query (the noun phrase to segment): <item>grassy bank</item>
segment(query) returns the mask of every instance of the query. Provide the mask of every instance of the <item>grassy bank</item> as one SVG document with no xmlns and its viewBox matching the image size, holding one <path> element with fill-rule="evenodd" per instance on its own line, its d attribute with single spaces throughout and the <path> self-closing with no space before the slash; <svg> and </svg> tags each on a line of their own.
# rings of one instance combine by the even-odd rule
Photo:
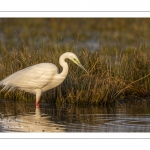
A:
<svg viewBox="0 0 150 150">
<path fill-rule="evenodd" d="M 61 54 L 65 52 L 65 49 L 69 49 L 73 52 L 77 54 L 80 60 L 83 65 L 88 71 L 89 75 L 73 63 L 71 61 L 67 60 L 69 64 L 69 71 L 68 75 L 66 79 L 61 85 L 56 88 L 44 93 L 41 101 L 46 102 L 62 104 L 63 103 L 70 103 L 76 105 L 80 104 L 85 105 L 98 105 L 104 104 L 111 103 L 119 99 L 132 98 L 145 99 L 149 97 L 150 85 L 150 63 L 149 59 L 150 53 L 145 49 L 140 48 L 138 49 L 127 49 L 123 51 L 120 51 L 116 49 L 108 49 L 98 50 L 93 52 L 89 52 L 85 49 L 81 49 L 76 52 L 75 45 L 71 44 L 70 43 L 69 47 L 64 47 L 58 46 L 46 48 L 45 50 L 39 51 L 30 52 L 26 46 L 24 49 L 14 50 L 10 52 L 3 48 L 1 50 L 1 55 L 2 55 L 0 63 L 1 68 L 0 79 L 2 79 L 7 76 L 19 70 L 32 65 L 43 62 L 51 62 L 57 65 L 60 71 L 62 70 L 61 66 L 59 65 L 58 60 Z M 32 101 L 36 98 L 31 94 L 20 91 L 13 92 L 9 92 L 1 93 L 0 98 L 21 100 Z"/>
</svg>

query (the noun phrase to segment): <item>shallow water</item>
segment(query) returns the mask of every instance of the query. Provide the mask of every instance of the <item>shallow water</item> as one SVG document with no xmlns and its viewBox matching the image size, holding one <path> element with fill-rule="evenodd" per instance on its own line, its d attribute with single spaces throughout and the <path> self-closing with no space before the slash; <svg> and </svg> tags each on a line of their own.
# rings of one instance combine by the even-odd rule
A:
<svg viewBox="0 0 150 150">
<path fill-rule="evenodd" d="M 70 105 L 68 106 L 59 106 L 42 103 L 40 104 L 40 108 L 36 108 L 34 103 L 16 102 L 9 100 L 0 100 L 0 132 L 150 132 L 150 105 L 144 102 L 124 103 L 126 102 L 118 103 L 114 106 L 104 107 L 92 107 L 88 106 L 84 107 L 74 107 Z"/>
</svg>

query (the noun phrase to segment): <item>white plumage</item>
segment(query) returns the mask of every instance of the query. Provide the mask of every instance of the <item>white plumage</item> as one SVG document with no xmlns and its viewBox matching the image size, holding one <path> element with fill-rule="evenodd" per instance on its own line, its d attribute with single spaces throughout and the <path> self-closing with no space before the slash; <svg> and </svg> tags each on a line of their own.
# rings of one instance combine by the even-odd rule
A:
<svg viewBox="0 0 150 150">
<path fill-rule="evenodd" d="M 67 75 L 68 71 L 68 65 L 65 61 L 66 58 L 68 58 L 78 65 L 80 67 L 86 71 L 82 65 L 81 64 L 76 55 L 70 52 L 65 52 L 67 53 L 62 54 L 59 60 L 60 65 L 63 67 L 63 71 L 59 74 L 58 69 L 54 64 L 50 63 L 42 63 L 31 66 L 16 72 L 10 75 L 1 81 L 0 80 L 0 85 L 4 88 L 0 91 L 4 91 L 9 89 L 9 91 L 13 91 L 17 88 L 26 92 L 32 93 L 36 95 L 36 103 L 37 107 L 41 96 L 41 93 L 53 88 L 59 85 L 63 82 Z"/>
<path fill-rule="evenodd" d="M 46 91 L 42 88 L 45 88 L 46 85 L 47 87 L 48 81 L 50 82 L 58 72 L 58 70 L 56 66 L 50 63 L 40 63 L 26 68 L 16 72 L 6 78 L 0 82 L 0 84 L 4 85 L 4 89 L 3 87 L 2 91 L 9 89 L 11 92 L 11 90 L 15 90 L 17 88 L 21 90 L 23 90 L 27 92 L 34 93 L 35 93 L 35 89 L 41 89 L 43 93 L 44 92 Z M 52 83 L 51 86 L 53 87 Z"/>
</svg>

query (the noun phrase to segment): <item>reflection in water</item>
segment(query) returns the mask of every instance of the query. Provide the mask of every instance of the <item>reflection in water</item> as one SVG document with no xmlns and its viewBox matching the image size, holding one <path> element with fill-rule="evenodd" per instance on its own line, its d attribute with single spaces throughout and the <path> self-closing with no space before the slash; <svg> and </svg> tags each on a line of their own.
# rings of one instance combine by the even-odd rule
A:
<svg viewBox="0 0 150 150">
<path fill-rule="evenodd" d="M 31 112 L 28 114 L 12 116 L 8 116 L 0 115 L 2 116 L 0 120 L 0 131 L 3 132 L 65 132 L 65 129 L 63 125 L 59 125 L 59 126 L 53 122 L 53 124 L 50 120 L 51 117 L 45 114 L 41 114 L 40 108 L 37 107 L 35 110 L 35 112 Z"/>
<path fill-rule="evenodd" d="M 115 106 L 103 107 L 81 107 L 63 106 L 65 107 L 59 106 L 54 106 L 47 104 L 41 104 L 41 108 L 35 108 L 35 103 L 14 102 L 10 101 L 2 100 L 0 102 L 0 131 L 3 132 L 150 132 L 150 104 L 135 103 L 131 104 L 127 103 L 119 103 Z"/>
</svg>

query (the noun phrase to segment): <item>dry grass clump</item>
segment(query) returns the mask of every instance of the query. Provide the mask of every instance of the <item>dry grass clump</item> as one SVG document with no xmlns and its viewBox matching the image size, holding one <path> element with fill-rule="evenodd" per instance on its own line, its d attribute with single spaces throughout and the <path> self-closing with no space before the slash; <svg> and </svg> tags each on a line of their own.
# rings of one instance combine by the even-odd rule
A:
<svg viewBox="0 0 150 150">
<path fill-rule="evenodd" d="M 73 63 L 67 60 L 69 64 L 69 72 L 67 77 L 61 85 L 56 88 L 46 92 L 42 95 L 42 99 L 41 101 L 45 102 L 62 104 L 66 103 L 70 103 L 76 105 L 82 104 L 83 105 L 95 105 L 106 104 L 115 102 L 115 100 L 127 98 L 127 97 L 138 98 L 148 97 L 150 89 L 150 63 L 149 59 L 150 53 L 144 49 L 133 49 L 121 51 L 117 50 L 111 51 L 111 56 L 108 49 L 93 51 L 95 52 L 89 52 L 85 49 L 75 50 L 74 46 L 70 45 L 71 51 L 77 54 L 82 63 L 84 67 L 88 70 L 89 74 L 88 74 L 78 67 Z M 0 69 L 0 80 L 18 70 L 22 69 L 29 66 L 42 62 L 51 62 L 57 65 L 61 72 L 62 69 L 58 63 L 58 60 L 61 54 L 65 52 L 68 47 L 60 46 L 53 46 L 41 51 L 39 50 L 33 52 L 29 51 L 27 47 L 19 50 L 14 49 L 9 52 L 3 47 L 1 52 Z M 31 94 L 27 93 L 17 90 L 18 91 L 7 93 L 9 92 L 1 93 L 0 98 L 10 98 L 19 100 L 32 101 L 36 98 Z"/>
</svg>

